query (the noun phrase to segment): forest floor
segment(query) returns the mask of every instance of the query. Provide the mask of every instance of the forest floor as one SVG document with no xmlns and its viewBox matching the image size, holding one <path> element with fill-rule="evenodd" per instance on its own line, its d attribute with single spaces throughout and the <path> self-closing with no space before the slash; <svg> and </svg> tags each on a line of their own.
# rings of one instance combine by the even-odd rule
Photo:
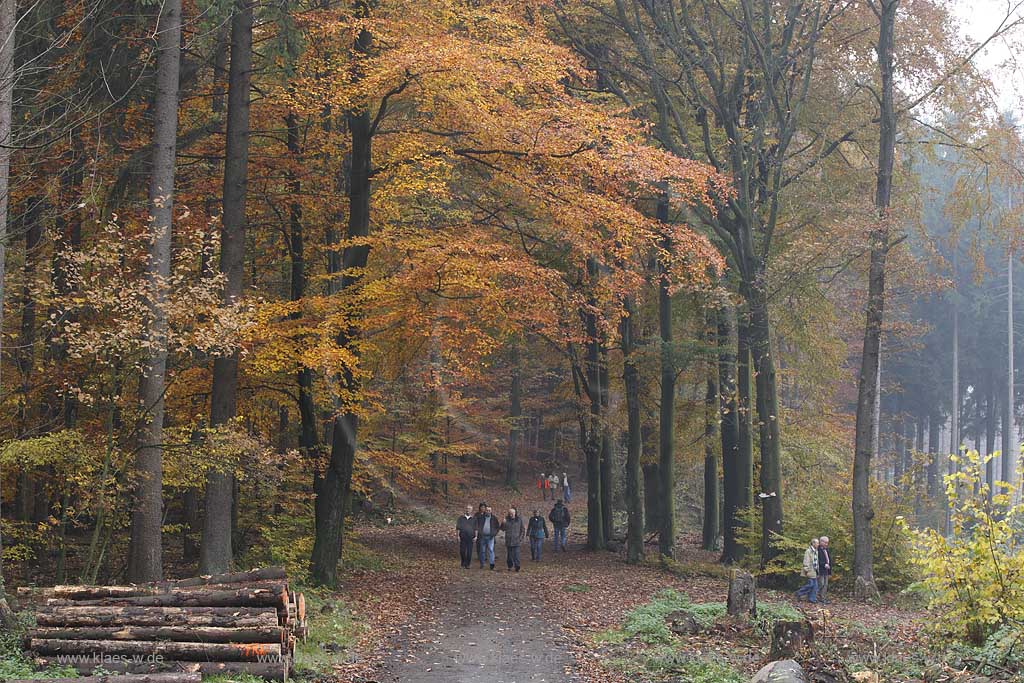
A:
<svg viewBox="0 0 1024 683">
<path fill-rule="evenodd" d="M 744 681 L 767 661 L 769 645 L 766 622 L 752 623 L 724 618 L 728 574 L 711 553 L 685 547 L 670 567 L 654 561 L 637 566 L 627 565 L 619 553 L 585 551 L 585 528 L 571 528 L 569 552 L 556 554 L 550 541 L 545 543 L 543 562 L 532 562 L 526 545 L 521 573 L 506 571 L 503 539 L 496 540 L 496 570 L 480 569 L 476 556 L 470 569 L 460 568 L 454 524 L 462 505 L 443 512 L 421 508 L 396 513 L 386 524 L 358 525 L 354 534 L 363 550 L 374 556 L 377 561 L 348 571 L 340 598 L 350 612 L 358 633 L 334 665 L 339 681 L 444 683 L 682 681 L 689 683 L 730 683 Z M 921 638 L 922 614 L 909 608 L 853 604 L 837 593 L 828 607 L 796 603 L 790 593 L 760 590 L 757 598 L 765 618 L 793 618 L 797 608 L 816 625 L 817 641 L 810 666 L 877 670 L 885 681 L 918 681 L 930 658 Z M 706 617 L 705 628 L 693 635 L 675 635 L 664 630 L 664 615 L 682 605 Z M 511 494 L 493 491 L 483 498 L 504 516 Z M 527 519 L 535 507 L 546 517 L 552 502 L 528 500 L 519 511 Z M 575 497 L 574 520 L 582 517 L 586 498 Z"/>
</svg>

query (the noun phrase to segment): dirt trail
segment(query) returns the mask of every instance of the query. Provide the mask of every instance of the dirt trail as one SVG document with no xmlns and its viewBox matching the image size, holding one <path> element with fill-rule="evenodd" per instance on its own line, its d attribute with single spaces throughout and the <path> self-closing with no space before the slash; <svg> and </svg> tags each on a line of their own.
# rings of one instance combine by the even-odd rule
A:
<svg viewBox="0 0 1024 683">
<path fill-rule="evenodd" d="M 388 534 L 371 543 L 381 549 L 380 542 L 394 550 L 397 546 L 427 562 L 432 570 L 418 578 L 434 583 L 428 598 L 423 586 L 409 585 L 407 595 L 414 600 L 427 600 L 434 606 L 430 613 L 403 625 L 384 645 L 383 668 L 374 679 L 383 682 L 422 683 L 574 683 L 578 681 L 570 637 L 563 628 L 562 614 L 545 600 L 543 586 L 559 579 L 580 560 L 581 547 L 571 542 L 567 553 L 554 553 L 551 541 L 545 542 L 543 562 L 531 561 L 528 542 L 521 547 L 522 571 L 508 571 L 503 537 L 497 537 L 495 545 L 496 569 L 480 568 L 476 552 L 470 569 L 461 569 L 452 533 L 440 534 L 431 526 L 407 527 L 399 534 Z"/>
<path fill-rule="evenodd" d="M 386 679 L 406 683 L 520 683 L 565 682 L 575 680 L 571 673 L 574 665 L 568 637 L 564 634 L 555 614 L 531 588 L 530 566 L 519 573 L 505 571 L 505 566 L 481 570 L 475 563 L 472 568 L 455 575 L 445 586 L 436 620 L 411 637 L 399 639 L 389 661 L 385 663 Z"/>
</svg>

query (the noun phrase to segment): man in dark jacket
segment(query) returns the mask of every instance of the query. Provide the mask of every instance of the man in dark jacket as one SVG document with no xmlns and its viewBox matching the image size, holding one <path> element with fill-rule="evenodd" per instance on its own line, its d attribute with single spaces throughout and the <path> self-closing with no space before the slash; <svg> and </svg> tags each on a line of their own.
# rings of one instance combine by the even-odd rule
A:
<svg viewBox="0 0 1024 683">
<path fill-rule="evenodd" d="M 818 554 L 818 561 L 819 567 L 817 577 L 818 588 L 817 595 L 819 602 L 828 604 L 827 598 L 827 592 L 829 580 L 832 570 L 832 561 L 831 552 L 829 548 L 829 537 L 823 536 L 819 539 Z"/>
<path fill-rule="evenodd" d="M 540 515 L 538 510 L 534 510 L 528 524 L 527 535 L 529 537 L 531 550 L 531 559 L 535 561 L 540 561 L 542 552 L 543 540 L 548 537 L 548 532 L 545 519 Z"/>
<path fill-rule="evenodd" d="M 504 522 L 501 527 L 505 534 L 505 541 L 507 553 L 507 564 L 509 572 L 514 568 L 516 572 L 520 572 L 520 562 L 519 551 L 521 542 L 525 536 L 525 526 L 515 507 L 511 507 Z"/>
<path fill-rule="evenodd" d="M 564 552 L 566 551 L 567 533 L 567 529 L 571 521 L 570 513 L 567 507 L 563 505 L 562 501 L 558 500 L 549 515 L 548 519 L 552 522 L 554 530 L 554 541 L 555 551 L 560 549 Z"/>
<path fill-rule="evenodd" d="M 466 505 L 465 513 L 458 518 L 456 528 L 459 537 L 459 541 L 461 564 L 462 568 L 469 568 L 471 564 L 474 542 L 476 534 L 476 519 L 471 505 Z"/>
<path fill-rule="evenodd" d="M 501 525 L 499 519 L 494 515 L 491 507 L 481 503 L 482 511 L 476 516 L 476 532 L 480 569 L 484 567 L 485 559 L 492 571 L 495 565 L 494 540 L 500 530 Z"/>
</svg>

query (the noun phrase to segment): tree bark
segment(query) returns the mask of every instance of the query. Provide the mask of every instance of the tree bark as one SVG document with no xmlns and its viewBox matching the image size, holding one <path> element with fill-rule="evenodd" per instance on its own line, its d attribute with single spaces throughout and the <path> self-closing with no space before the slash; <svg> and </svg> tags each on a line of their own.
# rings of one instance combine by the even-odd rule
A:
<svg viewBox="0 0 1024 683">
<path fill-rule="evenodd" d="M 1015 466 L 1018 456 L 1015 440 L 1014 412 L 1015 404 L 1014 379 L 1014 346 L 1013 275 L 1014 255 L 1011 247 L 1008 251 L 1007 262 L 1007 280 L 1008 294 L 1007 317 L 1007 338 L 1008 348 L 1007 355 L 1006 396 L 1003 408 L 1001 470 L 1001 480 L 1012 485 L 1015 481 Z"/>
<path fill-rule="evenodd" d="M 673 340 L 671 285 L 668 264 L 662 261 L 673 253 L 674 246 L 667 232 L 661 238 L 660 245 L 663 255 L 658 264 L 658 315 L 660 339 L 660 371 L 661 375 L 659 425 L 660 522 L 659 551 L 662 556 L 673 557 L 676 532 L 675 519 L 675 464 L 674 451 L 675 429 L 675 395 L 676 373 Z M 664 193 L 657 205 L 657 217 L 664 225 L 668 220 L 668 198 Z"/>
<path fill-rule="evenodd" d="M 990 504 L 994 493 L 995 471 L 995 460 L 992 456 L 995 450 L 996 423 L 997 419 L 998 403 L 994 387 L 994 383 L 990 383 L 986 395 L 985 424 L 985 454 L 987 458 L 985 465 L 985 479 L 989 486 L 987 498 Z"/>
<path fill-rule="evenodd" d="M 520 352 L 518 340 L 512 341 L 511 356 L 510 411 L 510 424 L 505 483 L 510 489 L 518 490 L 518 465 L 520 444 L 522 439 L 521 424 L 522 411 L 521 404 L 521 379 Z"/>
<path fill-rule="evenodd" d="M 660 480 L 658 464 L 655 462 L 642 464 L 642 473 L 644 484 L 644 516 L 645 524 L 644 528 L 646 533 L 659 533 L 662 526 L 660 516 L 662 512 L 659 500 Z"/>
<path fill-rule="evenodd" d="M 750 479 L 744 474 L 739 448 L 739 426 L 741 418 L 737 398 L 737 336 L 735 307 L 726 306 L 718 313 L 718 357 L 720 429 L 723 478 L 723 518 L 722 522 L 724 539 L 721 561 L 728 564 L 740 562 L 746 552 L 736 539 L 737 514 L 748 500 L 742 487 Z"/>
<path fill-rule="evenodd" d="M 282 658 L 282 646 L 278 643 L 203 643 L 163 641 L 62 640 L 49 639 L 29 639 L 28 649 L 41 655 L 90 655 L 101 652 L 104 656 L 121 655 L 128 657 L 148 656 L 187 661 L 226 661 L 237 662 L 252 661 L 256 662 L 271 661 Z"/>
<path fill-rule="evenodd" d="M 162 578 L 163 466 L 163 443 L 165 378 L 168 354 L 167 285 L 171 270 L 171 249 L 178 113 L 178 91 L 181 54 L 181 0 L 164 0 L 157 26 L 157 72 L 153 116 L 154 120 L 152 169 L 149 190 L 149 210 L 150 214 L 147 270 L 150 356 L 145 362 L 139 382 L 139 395 L 142 424 L 135 466 L 136 477 L 129 547 L 128 581 L 154 581 Z"/>
<path fill-rule="evenodd" d="M 855 596 L 859 599 L 875 598 L 878 594 L 873 575 L 873 544 L 871 524 L 874 514 L 870 493 L 870 478 L 876 395 L 879 390 L 878 381 L 882 327 L 884 318 L 886 259 L 890 247 L 889 221 L 896 136 L 896 115 L 894 106 L 893 79 L 894 30 L 899 0 L 878 0 L 879 36 L 876 46 L 881 84 L 880 132 L 875 201 L 878 223 L 869 236 L 871 245 L 866 319 L 861 368 L 858 381 L 853 482 L 854 556 Z"/>
<path fill-rule="evenodd" d="M 0 321 L 2 323 L 5 291 L 4 285 L 5 279 L 6 248 L 8 237 L 9 175 L 12 150 L 13 91 L 15 72 L 14 66 L 16 15 L 16 0 L 0 0 Z M 0 626 L 11 628 L 14 622 L 13 614 L 7 603 L 4 582 L 3 550 L 2 533 L 0 533 Z M 0 330 L 0 358 L 3 354 L 2 330 Z M 3 502 L 2 486 L 0 486 L 0 510 Z M 3 479 L 2 470 L 0 472 L 0 483 Z"/>
<path fill-rule="evenodd" d="M 332 425 L 331 451 L 326 471 L 317 473 L 314 478 L 315 506 L 315 538 L 311 561 L 311 579 L 316 585 L 333 586 L 337 585 L 337 567 L 342 555 L 344 536 L 344 521 L 351 505 L 351 481 L 358 441 L 358 414 L 351 409 L 342 408 L 334 417 Z M 358 241 L 369 234 L 371 205 L 372 125 L 370 110 L 365 106 L 347 116 L 351 139 L 351 153 L 347 239 Z M 340 285 L 340 293 L 358 286 L 369 255 L 369 246 L 363 242 L 345 247 L 342 257 Z M 336 340 L 338 347 L 348 349 L 358 359 L 358 347 L 353 345 L 359 331 L 353 325 L 343 327 Z M 344 367 L 339 381 L 342 394 L 354 394 L 360 387 L 353 368 Z M 363 56 L 371 53 L 372 35 L 363 28 L 357 36 L 354 49 Z M 356 5 L 357 13 L 366 17 L 370 6 L 363 0 L 357 0 Z"/>
<path fill-rule="evenodd" d="M 267 626 L 202 626 L 189 623 L 181 626 L 151 626 L 119 625 L 103 627 L 71 627 L 67 626 L 34 628 L 27 631 L 26 637 L 33 639 L 68 640 L 118 641 L 164 641 L 210 643 L 272 643 L 281 644 L 287 642 L 288 630 L 277 625 Z"/>
<path fill-rule="evenodd" d="M 614 532 L 613 504 L 614 488 L 614 476 L 611 428 L 611 424 L 608 418 L 610 414 L 609 393 L 609 378 L 607 341 L 603 333 L 600 338 L 599 356 L 600 360 L 599 372 L 601 411 L 603 418 L 601 426 L 601 439 L 600 462 L 602 527 L 604 544 L 606 547 Z"/>
<path fill-rule="evenodd" d="M 127 606 L 150 607 L 273 607 L 284 610 L 287 606 L 288 598 L 286 590 L 272 590 L 265 588 L 246 588 L 230 590 L 172 590 L 168 592 L 148 595 L 139 595 L 100 597 L 94 599 L 82 598 L 78 599 L 54 598 L 47 600 L 47 606 L 95 606 L 106 607 Z"/>
<path fill-rule="evenodd" d="M 620 324 L 623 358 L 623 378 L 627 411 L 627 454 L 625 470 L 627 525 L 626 547 L 627 551 L 627 562 L 632 563 L 642 562 L 644 555 L 644 511 L 640 488 L 641 482 L 642 437 L 641 430 L 640 377 L 636 354 L 636 322 L 637 312 L 635 302 L 631 296 L 627 296 L 624 301 L 625 315 Z"/>
<path fill-rule="evenodd" d="M 307 282 L 305 263 L 305 235 L 300 197 L 302 188 L 299 176 L 291 167 L 286 174 L 289 193 L 293 199 L 289 205 L 288 234 L 287 244 L 290 261 L 290 300 L 298 302 L 306 296 Z M 315 459 L 318 454 L 319 441 L 317 417 L 313 389 L 313 370 L 302 365 L 296 373 L 297 392 L 297 403 L 300 419 L 299 450 L 306 458 Z M 285 116 L 287 149 L 292 162 L 297 168 L 302 162 L 298 117 L 293 111 Z M 298 320 L 303 316 L 300 310 L 289 315 L 292 320 Z"/>
<path fill-rule="evenodd" d="M 229 306 L 237 304 L 242 295 L 244 274 L 247 178 L 249 149 L 250 89 L 252 66 L 253 7 L 248 0 L 236 0 L 231 23 L 231 55 L 229 72 L 220 265 L 220 270 L 225 276 L 224 303 Z M 211 471 L 207 477 L 205 492 L 205 512 L 201 547 L 200 570 L 203 574 L 227 571 L 233 561 L 232 542 L 232 517 L 234 478 L 229 472 Z M 239 359 L 237 352 L 214 359 L 211 401 L 211 427 L 224 426 L 237 415 L 238 366 Z"/>
<path fill-rule="evenodd" d="M 587 310 L 584 314 L 585 331 L 587 335 L 586 368 L 585 376 L 589 403 L 589 424 L 581 436 L 585 438 L 584 450 L 586 461 L 588 488 L 588 547 L 592 550 L 604 549 L 606 537 L 604 522 L 601 468 L 602 441 L 605 417 L 602 411 L 601 394 L 601 375 L 600 368 L 601 358 L 599 334 L 596 315 L 592 310 Z M 595 285 L 599 274 L 596 261 L 588 259 L 587 267 L 589 276 Z"/>
<path fill-rule="evenodd" d="M 774 540 L 783 533 L 783 517 L 779 430 L 776 374 L 771 348 L 770 327 L 766 292 L 756 285 L 751 294 L 750 353 L 755 375 L 756 399 L 761 456 L 760 479 L 762 514 L 761 563 L 763 568 L 779 554 Z"/>
<path fill-rule="evenodd" d="M 719 384 L 717 370 L 717 356 L 708 361 L 706 381 L 704 439 L 704 479 L 702 545 L 705 550 L 715 550 L 719 534 L 719 523 L 720 505 L 717 449 L 716 438 L 718 434 L 719 410 Z M 707 314 L 707 325 L 708 349 L 716 348 L 717 330 L 717 316 L 714 309 L 709 308 Z"/>
<path fill-rule="evenodd" d="M 130 606 L 73 606 L 41 607 L 36 612 L 36 624 L 41 627 L 80 628 L 102 628 L 132 626 L 147 627 L 227 627 L 248 628 L 274 627 L 278 625 L 278 613 L 275 607 L 258 608 L 228 607 L 160 607 Z"/>
</svg>

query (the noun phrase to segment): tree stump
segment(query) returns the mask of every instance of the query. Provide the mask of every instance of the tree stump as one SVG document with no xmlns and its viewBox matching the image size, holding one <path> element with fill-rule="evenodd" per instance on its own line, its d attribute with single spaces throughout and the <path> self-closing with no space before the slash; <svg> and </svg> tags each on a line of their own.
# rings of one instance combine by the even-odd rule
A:
<svg viewBox="0 0 1024 683">
<path fill-rule="evenodd" d="M 756 602 L 755 581 L 753 575 L 733 568 L 730 572 L 727 606 L 727 613 L 731 616 L 737 616 L 746 615 L 751 617 L 755 616 L 756 608 Z"/>
<path fill-rule="evenodd" d="M 813 626 L 807 619 L 802 621 L 777 621 L 772 628 L 772 634 L 770 659 L 775 660 L 791 659 L 801 652 L 806 645 L 812 643 L 814 639 Z"/>
<path fill-rule="evenodd" d="M 690 612 L 683 610 L 678 610 L 671 613 L 666 616 L 666 621 L 671 632 L 677 635 L 690 635 L 698 633 L 703 629 L 696 619 Z"/>
</svg>

